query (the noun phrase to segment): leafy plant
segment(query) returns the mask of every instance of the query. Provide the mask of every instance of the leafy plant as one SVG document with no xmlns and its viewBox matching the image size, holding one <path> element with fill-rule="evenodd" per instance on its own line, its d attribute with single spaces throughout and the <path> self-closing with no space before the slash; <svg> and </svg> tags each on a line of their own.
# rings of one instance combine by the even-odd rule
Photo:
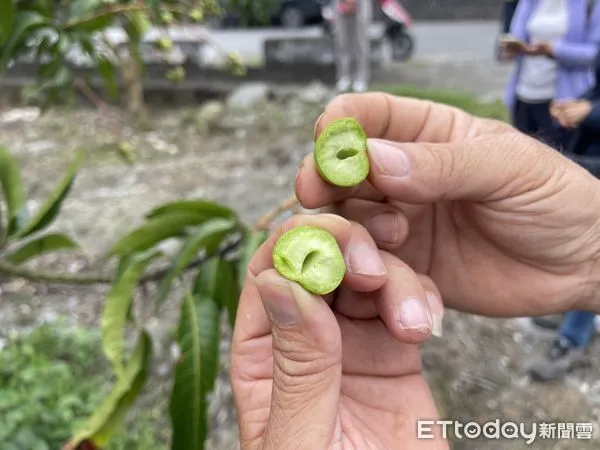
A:
<svg viewBox="0 0 600 450">
<path fill-rule="evenodd" d="M 75 424 L 90 414 L 106 392 L 106 381 L 110 376 L 109 367 L 103 359 L 98 334 L 78 328 L 66 327 L 62 321 L 39 326 L 31 331 L 4 337 L 7 342 L 5 348 L 0 353 L 0 415 L 3 419 L 0 423 L 0 437 L 3 449 L 11 450 L 32 449 L 58 449 L 69 437 Z M 118 436 L 109 447 L 115 450 L 130 448 L 134 445 L 150 450 L 159 448 L 159 444 L 152 432 L 154 424 L 150 417 L 139 417 L 129 436 Z"/>
<path fill-rule="evenodd" d="M 219 0 L 74 0 L 66 2 L 62 0 L 2 0 L 0 4 L 0 74 L 4 73 L 16 62 L 26 59 L 32 59 L 40 64 L 36 83 L 27 90 L 28 97 L 47 107 L 60 100 L 71 99 L 76 88 L 90 96 L 86 80 L 76 76 L 72 59 L 75 54 L 81 54 L 92 71 L 101 77 L 107 93 L 114 98 L 118 98 L 120 80 L 125 88 L 127 105 L 129 111 L 138 112 L 143 106 L 142 82 L 144 63 L 142 45 L 151 27 L 159 29 L 161 36 L 152 43 L 155 51 L 169 53 L 174 47 L 167 30 L 172 24 L 203 21 L 222 12 Z M 122 28 L 127 37 L 127 44 L 121 49 L 109 40 L 105 32 L 110 26 Z M 177 66 L 171 69 L 167 77 L 176 82 L 185 76 L 184 68 Z M 237 57 L 226 55 L 226 67 L 230 67 L 236 72 L 240 72 L 240 63 Z M 273 0 L 252 0 L 251 12 L 266 10 L 262 5 Z"/>
<path fill-rule="evenodd" d="M 27 205 L 27 196 L 16 161 L 7 149 L 0 147 L 0 159 L 7 170 L 0 170 L 3 216 L 0 222 L 4 235 L 0 251 L 0 273 L 41 281 L 60 283 L 110 283 L 110 287 L 101 317 L 101 341 L 103 354 L 109 363 L 114 381 L 111 391 L 95 404 L 94 413 L 75 431 L 65 448 L 70 449 L 104 448 L 120 431 L 128 412 L 144 388 L 152 358 L 152 344 L 144 324 L 134 313 L 133 303 L 140 284 L 156 284 L 155 295 L 144 298 L 144 303 L 153 302 L 156 310 L 182 286 L 180 305 L 181 312 L 176 341 L 182 354 L 174 369 L 174 378 L 169 409 L 172 427 L 172 449 L 202 449 L 208 433 L 207 418 L 208 403 L 218 372 L 221 317 L 226 315 L 230 324 L 234 323 L 239 294 L 249 259 L 267 237 L 269 231 L 251 229 L 241 222 L 234 211 L 225 206 L 201 199 L 186 199 L 160 205 L 147 214 L 143 223 L 116 240 L 107 263 L 114 262 L 113 274 L 81 274 L 75 275 L 42 273 L 26 268 L 23 264 L 52 251 L 76 251 L 80 248 L 68 235 L 47 231 L 57 217 L 75 182 L 78 171 L 85 161 L 83 154 L 79 153 L 43 204 L 35 211 L 30 211 Z M 179 246 L 173 257 L 161 252 L 161 243 L 169 238 L 177 240 Z M 133 350 L 127 352 L 126 328 L 134 331 L 136 344 Z M 291 206 L 293 202 L 287 202 L 284 208 Z"/>
</svg>

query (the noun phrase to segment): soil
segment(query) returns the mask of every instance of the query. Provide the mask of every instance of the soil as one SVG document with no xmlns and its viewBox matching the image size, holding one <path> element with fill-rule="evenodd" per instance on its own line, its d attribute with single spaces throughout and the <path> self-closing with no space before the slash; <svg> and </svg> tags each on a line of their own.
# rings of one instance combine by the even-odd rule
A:
<svg viewBox="0 0 600 450">
<path fill-rule="evenodd" d="M 74 111 L 54 110 L 30 122 L 22 121 L 0 125 L 0 140 L 19 158 L 32 209 L 43 200 L 60 177 L 76 149 L 83 148 L 89 156 L 53 230 L 62 230 L 76 238 L 87 251 L 86 257 L 63 254 L 41 259 L 34 268 L 72 272 L 97 269 L 98 260 L 118 236 L 130 229 L 154 206 L 169 200 L 200 197 L 225 203 L 235 209 L 246 222 L 251 223 L 292 193 L 294 178 L 299 162 L 311 149 L 312 125 L 324 106 L 299 102 L 292 97 L 256 108 L 253 113 L 233 115 L 209 129 L 195 121 L 194 111 L 169 110 L 153 111 L 148 118 L 133 120 L 114 110 L 107 116 L 95 110 L 81 109 Z M 590 366 L 574 372 L 562 383 L 535 385 L 527 377 L 527 365 L 547 348 L 554 334 L 534 329 L 526 319 L 496 320 L 449 312 L 445 318 L 444 337 L 432 340 L 422 347 L 426 372 L 443 415 L 458 420 L 541 421 L 598 423 L 600 418 L 599 358 L 590 357 Z M 74 323 L 97 327 L 106 289 L 101 286 L 74 287 L 38 284 L 0 277 L 0 327 L 17 329 L 65 315 Z M 222 344 L 221 373 L 211 407 L 212 426 L 209 449 L 228 450 L 238 448 L 235 415 L 228 378 L 229 331 L 225 330 Z M 456 441 L 454 448 L 462 450 L 539 449 L 598 449 L 598 437 L 593 440 L 537 440 L 530 446 L 519 440 Z M 166 419 L 170 366 L 170 348 L 163 344 L 152 380 L 138 406 L 154 408 Z M 176 323 L 177 309 L 174 302 L 161 317 L 148 320 L 150 327 L 165 342 Z M 137 163 L 126 165 L 114 150 L 114 141 L 122 138 L 129 140 L 135 148 Z M 600 347 L 597 343 L 589 351 L 597 356 Z"/>
</svg>

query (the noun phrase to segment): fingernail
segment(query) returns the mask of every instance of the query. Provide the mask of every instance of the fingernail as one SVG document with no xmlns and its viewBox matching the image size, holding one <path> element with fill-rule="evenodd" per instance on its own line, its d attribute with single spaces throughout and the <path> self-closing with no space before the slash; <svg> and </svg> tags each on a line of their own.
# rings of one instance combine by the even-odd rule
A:
<svg viewBox="0 0 600 450">
<path fill-rule="evenodd" d="M 410 161 L 404 152 L 398 148 L 389 144 L 383 140 L 372 139 L 368 141 L 369 154 L 373 157 L 376 168 L 380 173 L 381 175 L 393 177 L 404 177 L 408 175 L 410 171 Z"/>
<path fill-rule="evenodd" d="M 386 270 L 378 251 L 375 248 L 363 243 L 351 244 L 348 254 L 348 266 L 351 272 L 358 275 L 378 276 L 385 275 Z"/>
<path fill-rule="evenodd" d="M 402 301 L 400 306 L 399 319 L 401 326 L 406 330 L 416 330 L 423 333 L 427 332 L 433 328 L 431 314 L 427 305 L 416 297 L 410 297 Z"/>
<path fill-rule="evenodd" d="M 323 112 L 317 119 L 314 126 L 313 131 L 313 139 L 316 140 L 317 138 L 317 130 L 320 123 L 322 119 L 325 115 L 327 113 Z"/>
<path fill-rule="evenodd" d="M 263 276 L 256 279 L 256 283 L 259 290 L 264 307 L 271 321 L 281 326 L 289 326 L 298 323 L 300 319 L 300 312 L 290 288 L 290 283 L 283 279 L 273 276 Z"/>
<path fill-rule="evenodd" d="M 386 243 L 397 243 L 400 237 L 399 222 L 397 213 L 387 212 L 377 215 L 365 221 L 364 225 L 375 241 Z"/>
<path fill-rule="evenodd" d="M 443 337 L 443 327 L 442 323 L 443 319 L 443 310 L 441 306 L 441 300 L 439 300 L 438 296 L 431 291 L 427 291 L 426 294 L 427 301 L 431 312 L 432 320 L 432 335 L 438 337 Z"/>
</svg>

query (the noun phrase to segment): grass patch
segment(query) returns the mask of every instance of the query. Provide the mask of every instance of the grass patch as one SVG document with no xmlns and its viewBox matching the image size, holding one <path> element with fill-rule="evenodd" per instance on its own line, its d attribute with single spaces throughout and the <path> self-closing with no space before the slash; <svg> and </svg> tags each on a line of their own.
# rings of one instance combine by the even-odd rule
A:
<svg viewBox="0 0 600 450">
<path fill-rule="evenodd" d="M 76 328 L 68 328 L 65 324 L 59 322 L 40 326 L 27 333 L 14 336 L 0 336 L 4 346 L 0 351 L 0 445 L 3 450 L 21 450 L 25 449 L 46 450 L 59 450 L 70 437 L 73 430 L 97 408 L 108 390 L 107 380 L 111 379 L 109 367 L 102 355 L 98 333 Z M 126 432 L 114 439 L 106 450 L 122 450 L 136 448 L 148 450 L 157 450 L 166 446 L 159 446 L 156 427 L 156 419 L 149 410 L 136 412 L 133 422 L 126 425 Z"/>
<path fill-rule="evenodd" d="M 498 100 L 491 102 L 483 101 L 476 96 L 465 92 L 440 89 L 425 89 L 407 85 L 384 85 L 376 87 L 377 90 L 390 93 L 394 95 L 428 100 L 450 105 L 461 109 L 469 113 L 477 116 L 507 121 L 508 119 L 508 113 L 503 103 Z"/>
</svg>

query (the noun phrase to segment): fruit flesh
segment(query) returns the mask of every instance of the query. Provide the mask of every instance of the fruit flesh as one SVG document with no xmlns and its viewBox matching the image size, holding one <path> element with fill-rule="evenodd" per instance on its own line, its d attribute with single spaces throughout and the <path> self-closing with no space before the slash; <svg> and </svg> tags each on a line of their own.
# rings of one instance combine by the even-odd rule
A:
<svg viewBox="0 0 600 450">
<path fill-rule="evenodd" d="M 370 168 L 367 150 L 367 136 L 358 122 L 351 118 L 344 118 L 333 122 L 321 133 L 316 142 L 314 156 L 317 169 L 322 178 L 333 185 L 343 187 L 351 187 L 359 184 L 367 178 Z"/>
<path fill-rule="evenodd" d="M 277 271 L 284 277 L 299 284 L 312 294 L 324 295 L 333 291 L 340 285 L 345 274 L 345 263 L 343 255 L 334 237 L 328 231 L 312 226 L 301 226 L 288 231 L 281 236 L 275 245 L 273 251 L 273 263 Z"/>
</svg>

